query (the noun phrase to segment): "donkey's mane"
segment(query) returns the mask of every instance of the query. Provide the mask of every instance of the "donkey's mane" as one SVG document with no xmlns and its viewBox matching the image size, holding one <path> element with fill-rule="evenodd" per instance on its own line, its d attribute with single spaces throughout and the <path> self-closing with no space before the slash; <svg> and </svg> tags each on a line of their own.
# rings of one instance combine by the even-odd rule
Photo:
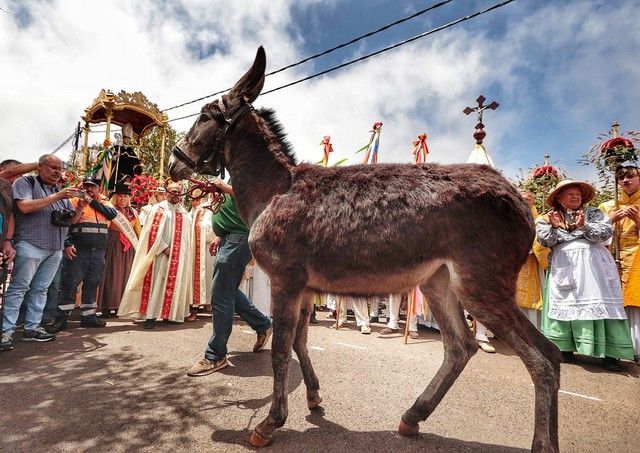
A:
<svg viewBox="0 0 640 453">
<path fill-rule="evenodd" d="M 261 118 L 266 122 L 269 129 L 271 131 L 282 146 L 280 150 L 287 158 L 291 160 L 293 164 L 297 164 L 297 160 L 292 146 L 288 140 L 283 126 L 276 117 L 275 110 L 268 108 L 261 108 L 256 111 Z"/>
</svg>

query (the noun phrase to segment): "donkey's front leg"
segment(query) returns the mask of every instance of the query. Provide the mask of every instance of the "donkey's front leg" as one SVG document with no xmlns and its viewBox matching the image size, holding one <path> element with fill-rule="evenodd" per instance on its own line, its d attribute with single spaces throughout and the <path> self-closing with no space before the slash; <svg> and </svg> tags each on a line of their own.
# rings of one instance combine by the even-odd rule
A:
<svg viewBox="0 0 640 453">
<path fill-rule="evenodd" d="M 265 447 L 271 442 L 274 431 L 284 425 L 288 414 L 287 391 L 289 365 L 291 357 L 292 346 L 300 310 L 302 287 L 293 289 L 288 285 L 280 285 L 272 281 L 273 336 L 272 343 L 272 365 L 274 376 L 274 383 L 271 408 L 267 417 L 257 425 L 249 440 L 250 444 L 255 447 Z"/>
</svg>

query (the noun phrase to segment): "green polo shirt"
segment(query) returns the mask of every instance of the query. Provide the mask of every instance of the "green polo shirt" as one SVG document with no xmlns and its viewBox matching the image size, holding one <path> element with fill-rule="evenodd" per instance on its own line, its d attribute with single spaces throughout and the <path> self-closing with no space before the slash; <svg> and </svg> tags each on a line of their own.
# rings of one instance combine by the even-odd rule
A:
<svg viewBox="0 0 640 453">
<path fill-rule="evenodd" d="M 230 234 L 248 234 L 248 229 L 240 217 L 237 210 L 234 199 L 231 195 L 227 194 L 219 212 L 213 216 L 212 221 L 213 230 L 216 235 L 220 237 Z"/>
</svg>

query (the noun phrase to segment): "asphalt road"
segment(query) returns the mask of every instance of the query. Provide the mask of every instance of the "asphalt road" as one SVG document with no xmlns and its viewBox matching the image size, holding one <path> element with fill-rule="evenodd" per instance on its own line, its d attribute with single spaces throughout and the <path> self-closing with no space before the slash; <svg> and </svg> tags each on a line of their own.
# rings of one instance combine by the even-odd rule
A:
<svg viewBox="0 0 640 453">
<path fill-rule="evenodd" d="M 76 321 L 52 343 L 17 343 L 15 350 L 0 354 L 0 452 L 29 452 L 250 451 L 247 440 L 253 427 L 266 416 L 269 408 L 272 380 L 269 349 L 257 354 L 250 351 L 256 335 L 238 320 L 229 343 L 231 367 L 205 377 L 190 378 L 184 373 L 200 357 L 213 327 L 204 313 L 197 322 L 183 325 L 159 325 L 154 331 L 144 331 L 140 323 L 116 320 L 103 329 L 83 329 Z M 325 313 L 319 313 L 320 324 L 310 326 L 309 350 L 321 383 L 324 410 L 312 413 L 306 409 L 304 382 L 294 355 L 290 372 L 289 392 L 289 418 L 265 452 L 517 452 L 529 450 L 533 434 L 533 385 L 521 361 L 502 342 L 494 341 L 499 353 L 492 355 L 478 351 L 433 415 L 421 425 L 421 434 L 411 439 L 400 436 L 396 431 L 401 415 L 424 389 L 442 360 L 442 345 L 437 330 L 420 330 L 421 338 L 404 345 L 401 336 L 379 337 L 377 333 L 384 325 L 375 325 L 371 335 L 363 335 L 353 326 L 335 332 Z M 563 364 L 560 399 L 560 450 L 570 452 L 636 452 L 640 450 L 640 367 L 626 362 L 624 372 L 616 374 L 603 371 L 594 360 L 578 364 Z"/>
</svg>

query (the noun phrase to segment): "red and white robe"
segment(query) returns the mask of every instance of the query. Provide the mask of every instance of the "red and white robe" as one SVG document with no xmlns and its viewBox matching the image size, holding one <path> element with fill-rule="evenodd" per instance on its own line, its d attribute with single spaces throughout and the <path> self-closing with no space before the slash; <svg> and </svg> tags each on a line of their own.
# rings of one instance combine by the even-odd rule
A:
<svg viewBox="0 0 640 453">
<path fill-rule="evenodd" d="M 192 296 L 191 305 L 195 307 L 211 304 L 211 292 L 214 262 L 215 258 L 209 253 L 209 247 L 215 236 L 212 225 L 212 217 L 213 215 L 212 210 L 199 206 L 191 210 L 190 215 L 192 220 L 191 241 L 191 256 L 193 260 L 192 287 Z"/>
<path fill-rule="evenodd" d="M 181 204 L 172 204 L 167 201 L 163 201 L 152 208 L 142 230 L 128 282 L 118 312 L 118 316 L 145 319 L 161 319 L 182 322 L 189 313 L 189 306 L 191 302 L 191 278 L 193 262 L 190 243 L 191 231 L 191 219 Z M 163 252 L 167 247 L 170 251 L 168 258 Z"/>
</svg>

